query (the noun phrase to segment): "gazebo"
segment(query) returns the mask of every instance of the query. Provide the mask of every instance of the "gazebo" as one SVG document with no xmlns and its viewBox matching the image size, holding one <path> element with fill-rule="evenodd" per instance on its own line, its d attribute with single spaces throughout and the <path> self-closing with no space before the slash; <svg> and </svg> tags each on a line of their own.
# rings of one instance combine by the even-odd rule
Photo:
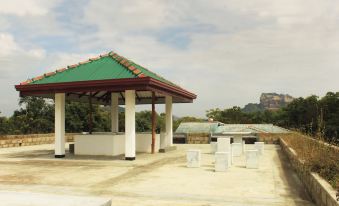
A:
<svg viewBox="0 0 339 206">
<path fill-rule="evenodd" d="M 123 151 L 126 160 L 134 160 L 136 155 L 135 107 L 136 104 L 152 104 L 152 133 L 149 137 L 151 143 L 152 153 L 155 151 L 155 104 L 165 104 L 165 111 L 166 115 L 165 120 L 166 128 L 163 147 L 171 147 L 173 144 L 172 111 L 172 103 L 192 103 L 196 95 L 188 91 L 128 59 L 113 52 L 110 52 L 88 60 L 53 71 L 23 82 L 15 86 L 16 90 L 20 92 L 20 96 L 35 96 L 54 99 L 55 105 L 55 157 L 60 158 L 65 157 L 65 100 L 84 102 L 88 102 L 91 108 L 91 104 L 111 105 L 111 133 L 93 135 L 90 128 L 89 134 L 85 137 L 93 136 L 92 140 L 87 147 L 95 149 L 96 146 L 93 141 L 105 141 L 116 139 L 122 136 L 124 141 L 118 145 L 114 145 L 114 147 L 124 148 Z M 125 133 L 121 134 L 118 130 L 118 119 L 119 105 L 125 105 Z M 77 148 L 77 142 L 75 142 L 75 151 Z M 107 146 L 106 141 L 101 146 Z M 89 126 L 91 129 L 91 122 Z"/>
</svg>

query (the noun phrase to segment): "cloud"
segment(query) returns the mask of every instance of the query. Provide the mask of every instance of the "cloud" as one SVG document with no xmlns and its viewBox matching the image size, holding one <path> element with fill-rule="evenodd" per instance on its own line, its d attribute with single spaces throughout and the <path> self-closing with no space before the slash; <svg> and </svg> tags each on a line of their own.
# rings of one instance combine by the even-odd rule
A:
<svg viewBox="0 0 339 206">
<path fill-rule="evenodd" d="M 47 15 L 50 9 L 55 5 L 56 1 L 50 0 L 52 1 L 36 0 L 27 0 L 23 1 L 19 0 L 13 0 L 9 1 L 4 1 L 1 3 L 0 10 L 0 14 L 12 15 L 23 16 L 40 16 Z"/>
<path fill-rule="evenodd" d="M 251 1 L 245 0 L 209 1 L 196 0 L 182 1 L 138 1 L 134 0 L 122 1 L 89 1 L 29 1 L 25 7 L 14 9 L 13 3 L 0 8 L 0 25 L 5 25 L 0 30 L 0 66 L 2 85 L 17 83 L 27 78 L 71 64 L 76 63 L 89 57 L 103 52 L 113 50 L 156 72 L 198 94 L 198 99 L 192 104 L 175 105 L 176 115 L 195 115 L 204 116 L 205 110 L 215 107 L 223 108 L 238 105 L 242 106 L 249 102 L 257 102 L 261 92 L 275 92 L 288 93 L 294 96 L 306 96 L 312 94 L 323 95 L 328 91 L 339 91 L 336 78 L 339 74 L 339 61 L 337 57 L 339 53 L 339 2 L 334 0 L 282 0 L 278 1 L 264 0 Z M 11 96 L 12 103 L 0 101 L 0 109 L 6 105 L 13 104 L 13 98 L 17 93 L 8 87 L 0 91 L 1 96 Z M 14 107 L 12 105 L 6 114 L 10 114 Z"/>
</svg>

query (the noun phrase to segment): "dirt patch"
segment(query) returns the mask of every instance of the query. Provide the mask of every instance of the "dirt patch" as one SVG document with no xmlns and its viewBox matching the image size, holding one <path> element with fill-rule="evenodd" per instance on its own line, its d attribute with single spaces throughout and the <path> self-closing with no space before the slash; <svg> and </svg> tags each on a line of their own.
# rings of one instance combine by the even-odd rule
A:
<svg viewBox="0 0 339 206">
<path fill-rule="evenodd" d="M 182 155 L 178 156 L 166 158 L 165 158 L 155 161 L 149 164 L 134 167 L 130 170 L 127 172 L 123 174 L 110 179 L 108 179 L 92 186 L 97 187 L 110 187 L 115 186 L 123 182 L 129 181 L 132 179 L 136 178 L 138 175 L 147 173 L 152 171 L 167 164 L 170 164 L 184 161 L 184 159 L 185 155 Z"/>
<path fill-rule="evenodd" d="M 35 184 L 37 183 L 37 179 L 36 177 L 31 175 L 18 174 L 15 174 L 11 175 L 1 175 L 0 177 L 0 181 L 1 183 L 10 184 Z"/>
</svg>

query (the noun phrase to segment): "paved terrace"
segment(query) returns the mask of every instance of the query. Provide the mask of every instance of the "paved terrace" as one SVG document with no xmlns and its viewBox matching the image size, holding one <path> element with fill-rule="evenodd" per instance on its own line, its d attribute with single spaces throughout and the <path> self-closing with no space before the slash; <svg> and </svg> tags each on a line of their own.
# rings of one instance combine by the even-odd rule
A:
<svg viewBox="0 0 339 206">
<path fill-rule="evenodd" d="M 227 173 L 214 173 L 214 156 L 209 153 L 209 145 L 178 145 L 178 150 L 163 154 L 137 154 L 137 161 L 127 161 L 121 160 L 122 157 L 115 158 L 99 157 L 75 157 L 67 154 L 65 159 L 54 159 L 53 145 L 39 145 L 16 148 L 0 149 L 0 191 L 7 191 L 38 192 L 51 194 L 110 197 L 113 201 L 112 205 L 199 205 L 291 205 L 313 205 L 310 201 L 296 175 L 290 167 L 285 156 L 281 152 L 279 146 L 271 145 L 265 145 L 265 153 L 261 159 L 260 169 L 245 169 L 244 164 L 244 157 L 234 158 L 235 164 Z M 189 149 L 202 149 L 202 168 L 186 168 L 185 151 Z"/>
</svg>

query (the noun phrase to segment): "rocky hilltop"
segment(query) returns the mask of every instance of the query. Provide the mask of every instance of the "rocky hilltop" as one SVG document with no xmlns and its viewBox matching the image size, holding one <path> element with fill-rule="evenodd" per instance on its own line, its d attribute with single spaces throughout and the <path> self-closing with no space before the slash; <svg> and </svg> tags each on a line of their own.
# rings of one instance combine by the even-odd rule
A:
<svg viewBox="0 0 339 206">
<path fill-rule="evenodd" d="M 294 98 L 291 96 L 287 94 L 268 93 L 262 93 L 260 97 L 260 103 L 265 109 L 274 110 L 278 109 L 285 106 L 291 102 L 292 102 Z"/>
<path fill-rule="evenodd" d="M 294 100 L 295 99 L 291 96 L 287 94 L 267 93 L 262 93 L 260 97 L 260 103 L 250 103 L 246 105 L 245 106 L 243 109 L 244 112 L 252 112 L 268 110 L 276 110 L 285 106 Z"/>
</svg>

